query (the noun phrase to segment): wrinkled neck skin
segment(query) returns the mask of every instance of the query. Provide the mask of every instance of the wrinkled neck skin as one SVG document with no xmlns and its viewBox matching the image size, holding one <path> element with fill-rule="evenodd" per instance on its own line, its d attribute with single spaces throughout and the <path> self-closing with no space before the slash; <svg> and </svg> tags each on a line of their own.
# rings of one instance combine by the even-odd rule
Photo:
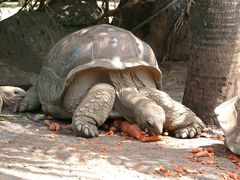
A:
<svg viewBox="0 0 240 180">
<path fill-rule="evenodd" d="M 3 92 L 2 97 L 2 99 L 5 106 L 9 106 L 15 103 L 16 103 L 16 99 L 12 99 L 7 97 L 6 96 Z"/>
<path fill-rule="evenodd" d="M 14 104 L 16 103 L 16 100 L 15 99 L 7 98 L 5 94 L 3 93 L 1 93 L 0 96 L 0 115 L 2 112 L 3 108 Z"/>
</svg>

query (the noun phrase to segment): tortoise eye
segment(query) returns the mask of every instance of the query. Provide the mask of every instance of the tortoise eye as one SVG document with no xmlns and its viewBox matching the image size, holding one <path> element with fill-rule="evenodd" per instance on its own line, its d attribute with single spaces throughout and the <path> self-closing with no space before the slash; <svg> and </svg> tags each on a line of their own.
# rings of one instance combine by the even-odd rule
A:
<svg viewBox="0 0 240 180">
<path fill-rule="evenodd" d="M 21 93 L 18 91 L 14 91 L 14 95 L 15 94 L 17 95 Z"/>
<path fill-rule="evenodd" d="M 150 127 L 154 125 L 154 122 L 152 120 L 148 120 L 147 123 L 149 127 L 150 125 Z"/>
</svg>

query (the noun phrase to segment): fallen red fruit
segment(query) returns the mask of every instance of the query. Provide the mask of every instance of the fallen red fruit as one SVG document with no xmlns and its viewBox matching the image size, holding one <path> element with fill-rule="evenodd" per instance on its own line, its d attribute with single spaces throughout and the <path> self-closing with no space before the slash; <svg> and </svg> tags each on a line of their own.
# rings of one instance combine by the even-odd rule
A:
<svg viewBox="0 0 240 180">
<path fill-rule="evenodd" d="M 61 125 L 57 123 L 51 123 L 49 127 L 50 130 L 55 131 L 59 131 L 61 129 Z"/>
<path fill-rule="evenodd" d="M 107 132 L 107 135 L 111 135 L 110 136 L 114 135 L 114 132 L 115 131 L 111 130 Z"/>
<path fill-rule="evenodd" d="M 130 123 L 126 121 L 122 121 L 120 125 L 121 131 L 127 133 L 128 128 L 132 125 Z"/>
<path fill-rule="evenodd" d="M 132 125 L 130 125 L 127 130 L 127 133 L 128 135 L 140 140 L 143 138 L 143 134 L 141 130 L 138 125 L 134 124 Z"/>
<path fill-rule="evenodd" d="M 161 141 L 162 140 L 162 136 L 158 135 L 155 135 L 151 136 L 147 136 L 142 138 L 141 141 L 142 142 L 150 142 Z"/>
<path fill-rule="evenodd" d="M 231 172 L 227 172 L 227 173 L 229 176 L 231 178 L 235 180 L 236 180 L 240 179 L 238 178 L 238 174 L 236 173 Z"/>
<path fill-rule="evenodd" d="M 208 157 L 209 155 L 208 151 L 204 150 L 206 151 L 197 152 L 199 153 L 194 154 L 194 157 L 198 157 L 196 158 L 203 157 Z"/>
<path fill-rule="evenodd" d="M 205 147 L 204 149 L 211 153 L 214 152 L 214 147 L 210 146 L 209 147 Z"/>
<path fill-rule="evenodd" d="M 44 120 L 43 123 L 45 126 L 50 126 L 50 121 L 48 120 Z"/>
<path fill-rule="evenodd" d="M 195 148 L 192 148 L 191 151 L 193 153 L 197 153 L 203 151 L 203 148 L 199 147 Z"/>
</svg>

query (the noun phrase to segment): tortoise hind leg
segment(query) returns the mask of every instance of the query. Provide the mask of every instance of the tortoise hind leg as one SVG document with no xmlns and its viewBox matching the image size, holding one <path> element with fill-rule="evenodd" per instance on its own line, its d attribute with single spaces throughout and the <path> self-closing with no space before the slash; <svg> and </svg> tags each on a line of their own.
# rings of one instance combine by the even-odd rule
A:
<svg viewBox="0 0 240 180">
<path fill-rule="evenodd" d="M 97 127 L 101 126 L 106 120 L 108 117 L 112 109 L 114 103 L 115 97 L 115 91 L 114 89 L 111 85 L 102 83 L 96 85 L 91 88 L 80 104 L 79 104 L 74 112 L 72 121 L 73 131 L 76 136 L 86 137 L 87 138 L 94 137 L 98 136 L 98 129 Z"/>
<path fill-rule="evenodd" d="M 18 112 L 33 111 L 39 109 L 40 109 L 41 105 L 37 94 L 36 88 L 37 87 L 33 86 L 27 91 L 26 95 L 18 106 L 15 107 L 14 112 L 20 111 Z"/>
<path fill-rule="evenodd" d="M 176 101 L 175 101 L 166 93 L 153 88 L 144 88 L 140 89 L 140 94 L 143 94 L 154 101 L 164 109 L 166 116 L 166 120 L 164 125 L 164 129 L 169 131 L 173 133 L 175 137 L 180 138 L 191 138 L 201 133 L 202 130 L 205 126 L 203 122 L 198 118 L 194 112 L 193 112 L 188 108 L 182 104 Z"/>
</svg>

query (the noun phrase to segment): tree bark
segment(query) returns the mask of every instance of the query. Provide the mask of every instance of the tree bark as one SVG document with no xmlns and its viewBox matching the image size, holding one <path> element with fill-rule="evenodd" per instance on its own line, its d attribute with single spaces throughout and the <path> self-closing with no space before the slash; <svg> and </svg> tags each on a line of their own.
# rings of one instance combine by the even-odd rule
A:
<svg viewBox="0 0 240 180">
<path fill-rule="evenodd" d="M 147 1 L 144 3 L 139 3 L 135 5 L 130 8 L 127 8 L 120 12 L 113 20 L 112 24 L 116 25 L 129 30 L 134 30 L 133 33 L 138 37 L 148 43 L 152 48 L 160 64 L 162 61 L 162 59 L 168 45 L 168 38 L 173 27 L 175 23 L 182 11 L 186 3 L 186 0 L 179 0 L 174 4 L 165 10 L 161 13 L 160 13 L 149 22 L 139 28 L 135 29 L 138 25 L 144 22 L 149 18 L 153 16 L 157 13 L 167 5 L 173 1 L 171 0 L 164 0 L 160 1 Z M 175 39 L 174 44 L 176 45 L 172 54 L 170 53 L 171 58 L 180 60 L 188 58 L 188 49 L 186 45 L 188 40 L 186 36 L 188 32 L 186 26 L 182 30 L 179 36 Z M 131 0 L 121 0 L 118 7 L 123 7 L 127 3 L 131 2 Z"/>
<path fill-rule="evenodd" d="M 228 99 L 233 97 L 239 93 L 240 83 L 240 42 L 240 35 L 239 31 L 240 25 L 240 2 L 237 0 L 200 0 L 202 1 L 197 1 L 191 12 L 190 19 L 190 29 L 192 36 L 192 45 L 190 57 L 190 65 L 187 78 L 186 86 L 183 99 L 183 103 L 190 108 L 207 124 L 215 125 L 218 124 L 216 118 L 214 111 L 215 107 Z"/>
</svg>

